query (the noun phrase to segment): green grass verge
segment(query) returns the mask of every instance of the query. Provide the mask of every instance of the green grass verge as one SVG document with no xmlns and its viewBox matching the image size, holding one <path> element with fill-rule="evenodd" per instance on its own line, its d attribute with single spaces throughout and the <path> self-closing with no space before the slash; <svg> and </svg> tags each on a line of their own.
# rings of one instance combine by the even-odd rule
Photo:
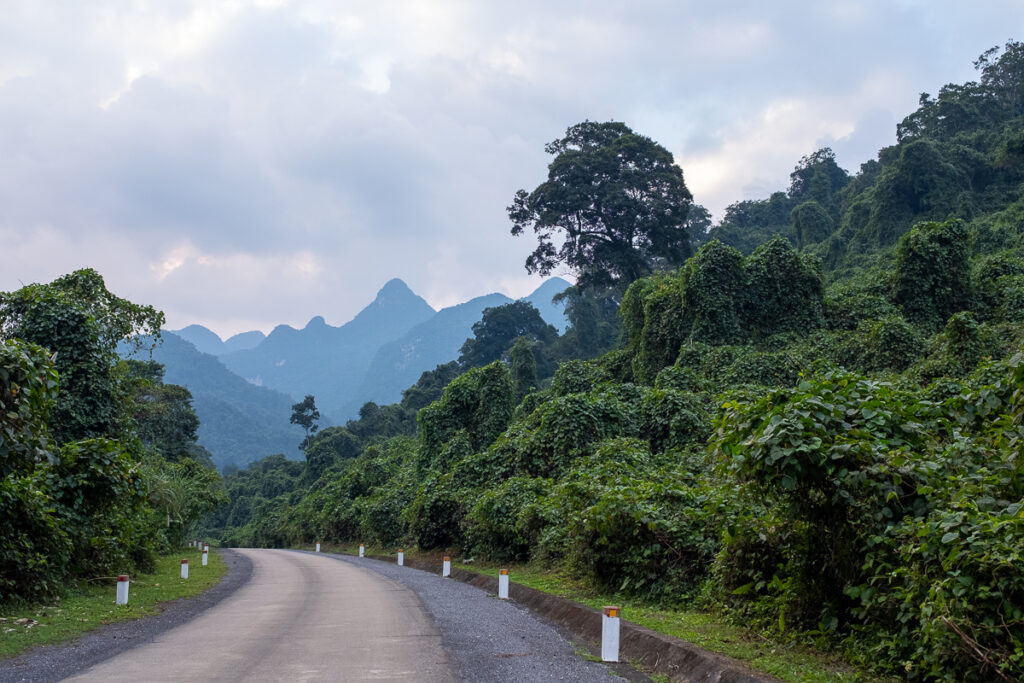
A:
<svg viewBox="0 0 1024 683">
<path fill-rule="evenodd" d="M 510 581 L 599 609 L 606 605 L 617 605 L 623 610 L 622 619 L 658 632 L 677 637 L 701 648 L 740 660 L 752 668 L 791 683 L 857 682 L 862 683 L 892 680 L 878 677 L 856 669 L 835 655 L 819 652 L 805 646 L 777 641 L 758 633 L 729 623 L 715 615 L 700 611 L 667 609 L 620 596 L 596 593 L 561 571 L 529 565 L 500 565 L 510 570 Z M 488 563 L 461 564 L 453 561 L 453 566 L 497 577 L 499 566 Z"/>
<path fill-rule="evenodd" d="M 189 547 L 158 559 L 154 573 L 131 576 L 128 605 L 115 606 L 116 577 L 81 582 L 67 595 L 44 605 L 24 606 L 0 606 L 0 658 L 12 657 L 38 645 L 59 643 L 76 638 L 103 625 L 155 614 L 162 611 L 164 604 L 179 598 L 197 595 L 217 583 L 226 571 L 226 566 L 218 553 L 209 552 L 208 567 L 201 567 L 201 555 L 197 548 Z M 189 559 L 189 580 L 180 579 L 180 559 Z"/>
</svg>

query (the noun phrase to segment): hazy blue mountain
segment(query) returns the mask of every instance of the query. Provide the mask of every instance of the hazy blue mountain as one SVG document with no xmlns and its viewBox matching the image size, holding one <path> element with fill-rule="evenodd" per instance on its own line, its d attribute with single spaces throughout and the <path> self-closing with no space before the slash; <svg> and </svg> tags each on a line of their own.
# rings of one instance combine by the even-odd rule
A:
<svg viewBox="0 0 1024 683">
<path fill-rule="evenodd" d="M 226 354 L 231 352 L 252 349 L 259 345 L 267 337 L 260 331 L 257 330 L 236 334 L 224 341 L 222 347 L 222 353 Z"/>
<path fill-rule="evenodd" d="M 345 411 L 361 385 L 377 349 L 386 343 L 400 338 L 412 328 L 434 316 L 435 312 L 422 298 L 415 294 L 400 279 L 393 279 L 384 285 L 374 300 L 349 322 L 339 327 L 329 326 L 321 316 L 314 317 L 301 331 L 286 325 L 279 325 L 255 348 L 225 354 L 222 359 L 230 370 L 256 384 L 273 388 L 286 393 L 297 400 L 308 393 L 314 395 L 321 413 L 339 418 L 348 417 Z"/>
<path fill-rule="evenodd" d="M 194 324 L 179 330 L 169 330 L 174 334 L 191 343 L 201 352 L 219 356 L 227 353 L 254 348 L 265 339 L 265 335 L 259 331 L 251 331 L 237 334 L 224 341 L 215 333 L 202 325 Z"/>
<path fill-rule="evenodd" d="M 457 359 L 462 345 L 472 334 L 472 325 L 481 319 L 484 309 L 511 303 L 512 299 L 501 294 L 494 293 L 440 310 L 434 316 L 415 327 L 399 339 L 382 345 L 376 353 L 353 399 L 345 408 L 343 417 L 355 417 L 360 407 L 368 400 L 383 405 L 401 400 L 401 392 L 416 382 L 424 371 L 433 369 L 438 365 Z"/>
<path fill-rule="evenodd" d="M 537 308 L 542 318 L 548 323 L 553 325 L 562 335 L 569 326 L 569 322 L 566 316 L 564 303 L 553 304 L 552 298 L 556 295 L 561 293 L 571 286 L 570 282 L 558 277 L 554 277 L 547 280 L 531 294 L 522 299 L 529 302 Z"/>
<path fill-rule="evenodd" d="M 215 355 L 220 355 L 223 351 L 223 342 L 217 334 L 202 325 L 193 324 L 179 330 L 170 330 L 170 332 L 190 343 L 200 352 Z"/>
<path fill-rule="evenodd" d="M 298 447 L 304 436 L 304 430 L 290 423 L 292 399 L 284 393 L 253 385 L 230 371 L 217 357 L 201 352 L 190 342 L 172 332 L 163 332 L 161 344 L 153 351 L 153 359 L 165 365 L 165 382 L 186 386 L 193 395 L 193 406 L 200 421 L 198 432 L 199 442 L 213 454 L 214 463 L 220 468 L 231 462 L 243 467 L 248 463 L 276 453 L 283 453 L 290 458 L 300 460 L 303 456 Z M 149 358 L 148 354 L 141 354 L 140 358 Z"/>
</svg>

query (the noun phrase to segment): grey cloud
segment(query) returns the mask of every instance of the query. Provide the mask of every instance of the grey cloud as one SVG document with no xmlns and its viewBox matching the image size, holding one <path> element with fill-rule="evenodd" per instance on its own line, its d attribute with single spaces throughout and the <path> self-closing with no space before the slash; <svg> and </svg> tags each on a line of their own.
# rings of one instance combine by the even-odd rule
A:
<svg viewBox="0 0 1024 683">
<path fill-rule="evenodd" d="M 973 76 L 969 61 L 985 48 L 1002 42 L 1014 2 L 893 4 L 883 1 L 820 3 L 587 2 L 516 4 L 400 4 L 296 3 L 228 11 L 225 5 L 74 3 L 59 10 L 15 2 L 0 21 L 0 251 L 16 251 L 24 271 L 0 274 L 0 290 L 17 286 L 18 277 L 55 277 L 84 257 L 125 289 L 173 312 L 176 327 L 197 320 L 303 324 L 315 314 L 343 323 L 391 276 L 400 276 L 420 292 L 467 299 L 522 276 L 529 238 L 512 239 L 504 210 L 516 189 L 533 187 L 547 175 L 543 146 L 580 119 L 619 119 L 674 150 L 692 187 L 703 179 L 687 162 L 748 154 L 734 146 L 770 105 L 789 100 L 822 104 L 800 116 L 844 116 L 854 126 L 817 135 L 851 172 L 893 138 L 894 124 L 914 106 L 918 92 Z M 741 161 L 752 173 L 722 180 L 714 195 L 696 200 L 718 206 L 785 188 L 792 165 L 814 145 L 781 137 Z M 47 255 L 30 235 L 42 225 L 64 243 Z M 303 250 L 318 261 L 300 269 Z M 866 102 L 861 90 L 885 99 Z M 129 68 L 142 74 L 128 85 Z"/>
</svg>

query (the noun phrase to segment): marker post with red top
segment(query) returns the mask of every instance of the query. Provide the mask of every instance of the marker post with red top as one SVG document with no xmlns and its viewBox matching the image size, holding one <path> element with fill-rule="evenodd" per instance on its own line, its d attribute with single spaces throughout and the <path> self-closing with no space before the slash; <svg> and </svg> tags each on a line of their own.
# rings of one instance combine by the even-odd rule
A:
<svg viewBox="0 0 1024 683">
<path fill-rule="evenodd" d="M 620 610 L 617 606 L 607 606 L 603 608 L 602 619 L 602 640 L 601 651 L 602 661 L 609 662 L 619 662 Z"/>
<path fill-rule="evenodd" d="M 181 559 L 181 579 L 188 579 L 189 574 L 188 559 Z"/>
<path fill-rule="evenodd" d="M 451 573 L 451 562 L 449 556 L 445 556 L 443 559 L 442 577 L 450 577 Z"/>
<path fill-rule="evenodd" d="M 501 569 L 499 575 L 498 597 L 501 599 L 509 599 L 509 571 L 506 569 Z"/>
<path fill-rule="evenodd" d="M 202 554 L 201 565 L 205 567 L 208 565 L 208 546 L 203 548 Z"/>
<path fill-rule="evenodd" d="M 116 600 L 116 605 L 127 605 L 129 593 L 129 577 L 126 575 L 120 575 L 117 577 Z"/>
</svg>

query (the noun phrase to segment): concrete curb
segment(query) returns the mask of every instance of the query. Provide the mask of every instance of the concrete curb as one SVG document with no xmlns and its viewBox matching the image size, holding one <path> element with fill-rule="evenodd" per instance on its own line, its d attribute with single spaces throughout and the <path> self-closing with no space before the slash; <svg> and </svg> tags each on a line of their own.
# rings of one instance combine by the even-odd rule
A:
<svg viewBox="0 0 1024 683">
<path fill-rule="evenodd" d="M 622 619 L 620 641 L 620 657 L 638 663 L 651 672 L 665 674 L 673 681 L 684 683 L 779 683 L 777 679 L 751 669 L 734 659 L 704 650 L 678 638 L 659 633 Z M 527 608 L 585 641 L 596 644 L 601 642 L 601 611 L 554 595 L 514 583 L 510 583 L 510 597 Z M 451 577 L 490 592 L 497 593 L 498 578 L 453 567 Z M 439 562 L 407 557 L 403 566 L 440 574 Z M 370 558 L 395 563 L 395 556 L 366 555 Z"/>
</svg>

